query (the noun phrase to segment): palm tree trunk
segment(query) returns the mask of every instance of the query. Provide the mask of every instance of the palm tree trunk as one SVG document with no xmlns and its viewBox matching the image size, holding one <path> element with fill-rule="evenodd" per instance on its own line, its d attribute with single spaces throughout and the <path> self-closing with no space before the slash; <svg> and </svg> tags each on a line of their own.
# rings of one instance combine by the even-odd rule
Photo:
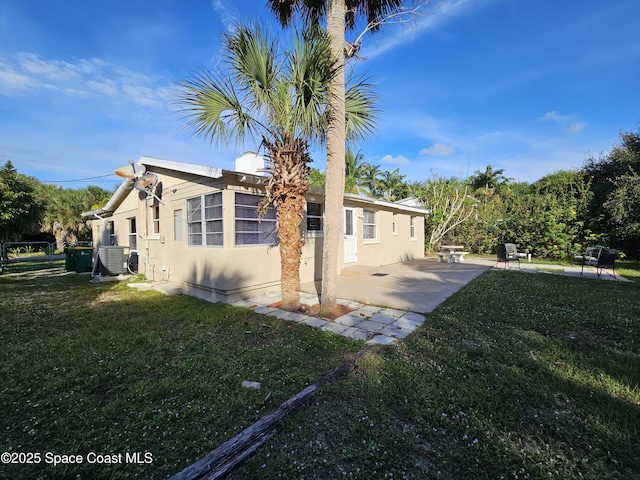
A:
<svg viewBox="0 0 640 480">
<path fill-rule="evenodd" d="M 268 165 L 266 169 L 271 175 L 266 186 L 267 197 L 259 209 L 259 215 L 265 210 L 270 203 L 274 204 L 278 213 L 277 227 L 278 233 L 281 268 L 281 280 L 282 308 L 291 311 L 296 311 L 300 309 L 300 267 L 303 241 L 301 234 L 301 224 L 304 217 L 305 200 L 304 196 L 310 186 L 307 177 L 309 168 L 307 164 L 312 160 L 309 156 L 307 143 L 302 139 L 294 140 L 288 137 L 281 141 L 271 142 L 266 138 L 262 140 L 268 151 L 267 158 Z"/>
<path fill-rule="evenodd" d="M 346 11 L 345 0 L 327 0 L 327 31 L 329 35 L 332 54 L 337 62 L 337 72 L 330 84 L 329 106 L 331 111 L 327 135 L 326 183 L 325 192 L 325 225 L 323 250 L 321 309 L 327 311 L 336 307 L 336 295 L 340 238 L 343 233 L 343 200 L 345 177 L 344 167 L 345 161 L 345 144 L 346 140 L 345 109 L 344 47 L 345 29 L 345 17 Z"/>
<path fill-rule="evenodd" d="M 290 311 L 297 311 L 300 307 L 300 269 L 302 246 L 300 224 L 304 214 L 304 196 L 288 196 L 278 205 L 278 224 L 279 246 L 281 266 L 281 279 L 282 309 Z"/>
</svg>

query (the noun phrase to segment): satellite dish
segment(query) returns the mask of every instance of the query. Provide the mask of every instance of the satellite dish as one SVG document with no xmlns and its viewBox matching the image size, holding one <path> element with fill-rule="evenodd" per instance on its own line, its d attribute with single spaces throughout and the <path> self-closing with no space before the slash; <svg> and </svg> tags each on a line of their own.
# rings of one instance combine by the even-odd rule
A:
<svg viewBox="0 0 640 480">
<path fill-rule="evenodd" d="M 152 189 L 158 182 L 158 178 L 155 174 L 151 173 L 147 173 L 137 177 L 134 182 L 134 187 L 139 190 L 144 191 L 148 189 Z"/>
<path fill-rule="evenodd" d="M 153 173 L 144 173 L 146 174 L 141 174 L 135 178 L 134 184 L 134 188 L 148 195 L 152 195 L 159 203 L 164 204 L 157 194 L 154 192 L 154 188 L 160 185 L 158 179 L 157 175 Z"/>
<path fill-rule="evenodd" d="M 140 164 L 134 164 L 132 160 L 128 165 L 119 168 L 114 171 L 114 174 L 123 178 L 131 179 L 132 178 L 136 178 L 140 176 L 145 174 L 146 169 L 145 169 L 144 165 Z"/>
</svg>

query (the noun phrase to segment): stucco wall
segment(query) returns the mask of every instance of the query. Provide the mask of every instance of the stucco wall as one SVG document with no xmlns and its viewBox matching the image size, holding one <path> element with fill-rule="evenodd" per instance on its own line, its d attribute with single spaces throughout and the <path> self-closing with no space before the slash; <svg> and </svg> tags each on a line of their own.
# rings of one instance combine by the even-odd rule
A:
<svg viewBox="0 0 640 480">
<path fill-rule="evenodd" d="M 235 245 L 234 192 L 261 193 L 259 186 L 242 181 L 241 176 L 227 173 L 220 179 L 199 177 L 157 169 L 156 173 L 162 185 L 162 204 L 153 198 L 132 189 L 113 215 L 105 220 L 114 222 L 118 245 L 128 245 L 129 219 L 135 215 L 137 219 L 137 248 L 139 255 L 139 271 L 152 281 L 166 280 L 182 285 L 186 292 L 211 300 L 224 300 L 246 297 L 279 289 L 280 257 L 277 246 L 261 245 Z M 420 214 L 402 212 L 398 209 L 369 205 L 361 205 L 347 199 L 344 204 L 356 207 L 358 264 L 377 266 L 422 257 L 424 250 L 424 219 Z M 187 199 L 221 190 L 223 197 L 223 246 L 189 246 L 187 239 Z M 307 232 L 305 218 L 302 235 L 304 242 L 300 271 L 301 282 L 321 279 L 323 233 Z M 377 237 L 374 241 L 363 241 L 362 217 L 364 208 L 376 211 Z M 159 206 L 160 234 L 153 234 L 153 206 Z M 178 228 L 182 235 L 176 235 L 174 220 L 177 211 L 181 211 L 182 219 Z M 415 219 L 415 238 L 409 238 L 409 220 L 412 215 Z M 341 241 L 338 270 L 351 265 L 343 262 L 343 244 Z M 323 203 L 324 198 L 316 193 L 308 195 L 308 201 Z M 100 221 L 94 222 L 94 242 L 98 233 Z M 396 234 L 392 230 L 393 211 L 396 211 Z"/>
</svg>

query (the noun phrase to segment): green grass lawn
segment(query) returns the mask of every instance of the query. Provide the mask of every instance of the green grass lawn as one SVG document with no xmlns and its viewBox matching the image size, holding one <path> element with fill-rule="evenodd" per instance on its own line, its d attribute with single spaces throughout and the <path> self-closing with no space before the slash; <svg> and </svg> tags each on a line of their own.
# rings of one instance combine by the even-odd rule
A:
<svg viewBox="0 0 640 480">
<path fill-rule="evenodd" d="M 363 343 L 301 325 L 259 315 L 250 310 L 209 303 L 187 296 L 167 297 L 155 292 L 138 292 L 124 285 L 90 284 L 88 276 L 71 274 L 63 277 L 0 276 L 0 431 L 0 452 L 40 453 L 39 463 L 27 465 L 0 464 L 0 479 L 72 479 L 168 478 L 256 421 L 363 347 Z M 101 457 L 88 456 L 93 453 L 108 455 L 103 459 L 127 462 L 125 454 L 141 453 L 140 460 L 152 460 L 147 464 L 89 464 Z M 82 464 L 50 465 L 48 455 L 83 455 Z M 241 387 L 242 380 L 262 382 L 259 390 Z"/>
<path fill-rule="evenodd" d="M 640 469 L 640 284 L 490 270 L 466 286 L 429 315 L 426 323 L 401 343 L 377 348 L 360 358 L 345 380 L 326 384 L 311 404 L 287 420 L 282 431 L 231 476 L 236 479 L 430 478 L 457 479 L 483 478 L 638 479 Z M 89 283 L 87 275 L 0 277 L 0 329 L 3 347 L 0 351 L 0 451 L 41 453 L 39 465 L 0 465 L 0 479 L 123 478 L 167 478 L 214 449 L 363 347 L 363 343 L 226 305 L 208 303 L 186 296 L 166 297 L 155 292 L 137 292 L 123 285 Z M 109 460 L 138 452 L 149 464 L 88 464 L 89 453 L 105 454 Z M 84 456 L 81 465 L 46 465 L 46 453 Z M 241 387 L 242 380 L 262 382 L 260 391 Z"/>
<path fill-rule="evenodd" d="M 236 479 L 255 478 L 326 479 L 342 478 L 481 479 L 640 479 L 640 288 L 639 284 L 560 276 L 488 270 L 428 315 L 427 322 L 404 341 L 377 349 L 361 358 L 347 380 L 327 385 L 311 406 L 288 419 L 285 429 L 232 476 Z"/>
</svg>

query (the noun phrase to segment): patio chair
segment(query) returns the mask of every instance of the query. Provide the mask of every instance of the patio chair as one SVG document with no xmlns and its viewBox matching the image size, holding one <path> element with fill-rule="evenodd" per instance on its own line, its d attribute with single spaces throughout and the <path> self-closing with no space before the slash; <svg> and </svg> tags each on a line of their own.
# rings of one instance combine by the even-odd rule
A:
<svg viewBox="0 0 640 480">
<path fill-rule="evenodd" d="M 615 271 L 615 261 L 618 256 L 618 251 L 616 250 L 599 247 L 588 247 L 585 251 L 584 255 L 575 257 L 577 263 L 581 264 L 581 270 L 580 275 L 582 275 L 584 270 L 585 265 L 595 267 L 598 278 L 601 276 L 603 269 L 607 268 L 611 268 L 613 272 L 613 277 L 616 278 Z"/>
<path fill-rule="evenodd" d="M 503 244 L 496 245 L 496 251 L 497 259 L 496 268 L 500 262 L 504 262 L 506 270 L 510 268 L 509 263 L 512 262 L 518 262 L 518 267 L 521 271 L 520 262 L 520 256 L 518 253 L 516 245 L 512 243 L 507 243 Z"/>
</svg>

